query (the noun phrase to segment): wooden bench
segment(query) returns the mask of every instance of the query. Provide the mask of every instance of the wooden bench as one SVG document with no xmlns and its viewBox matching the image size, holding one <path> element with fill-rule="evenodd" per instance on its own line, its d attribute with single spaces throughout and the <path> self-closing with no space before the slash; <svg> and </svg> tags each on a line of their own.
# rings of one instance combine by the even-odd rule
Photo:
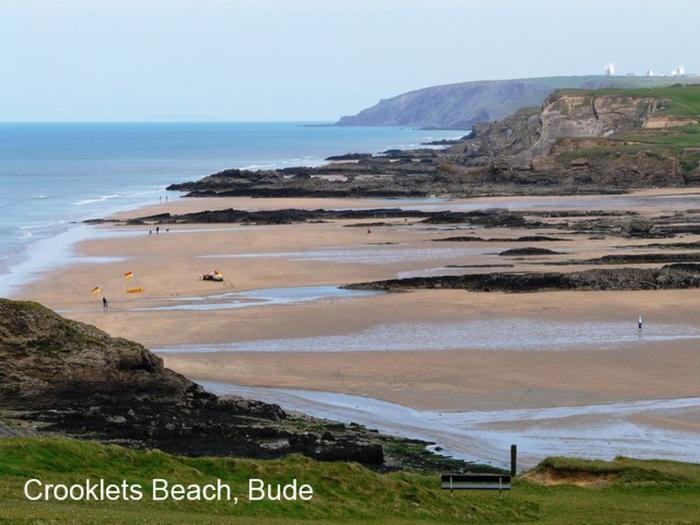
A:
<svg viewBox="0 0 700 525">
<path fill-rule="evenodd" d="M 498 490 L 500 496 L 500 492 L 504 490 L 511 490 L 511 479 L 516 476 L 517 468 L 517 447 L 514 443 L 510 448 L 510 474 L 490 473 L 441 474 L 441 488 L 452 490 Z"/>
<path fill-rule="evenodd" d="M 445 474 L 441 475 L 441 488 L 452 490 L 495 490 L 502 491 L 511 489 L 511 476 L 508 474 L 486 473 L 469 473 L 467 474 Z"/>
</svg>

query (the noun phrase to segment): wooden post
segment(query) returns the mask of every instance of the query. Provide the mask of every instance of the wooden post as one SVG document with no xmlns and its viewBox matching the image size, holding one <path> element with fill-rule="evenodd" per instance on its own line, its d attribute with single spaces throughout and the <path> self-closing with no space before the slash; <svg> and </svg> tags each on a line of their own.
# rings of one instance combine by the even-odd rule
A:
<svg viewBox="0 0 700 525">
<path fill-rule="evenodd" d="M 515 477 L 517 470 L 517 448 L 516 444 L 512 444 L 511 447 L 511 466 L 510 471 L 511 477 Z"/>
</svg>

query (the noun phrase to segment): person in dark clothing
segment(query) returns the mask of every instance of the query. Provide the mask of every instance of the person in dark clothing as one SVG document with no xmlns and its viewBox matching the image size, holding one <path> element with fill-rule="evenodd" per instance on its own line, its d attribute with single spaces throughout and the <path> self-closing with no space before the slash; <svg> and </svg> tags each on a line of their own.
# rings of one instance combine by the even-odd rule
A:
<svg viewBox="0 0 700 525">
<path fill-rule="evenodd" d="M 103 296 L 102 301 L 103 305 L 103 309 L 108 309 L 109 303 L 108 305 L 108 301 L 105 296 L 104 298 Z"/>
</svg>

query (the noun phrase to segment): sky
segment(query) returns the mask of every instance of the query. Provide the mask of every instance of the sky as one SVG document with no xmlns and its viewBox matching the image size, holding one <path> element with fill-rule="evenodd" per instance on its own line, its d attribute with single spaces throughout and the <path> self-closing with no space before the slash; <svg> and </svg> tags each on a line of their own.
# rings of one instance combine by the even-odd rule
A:
<svg viewBox="0 0 700 525">
<path fill-rule="evenodd" d="M 645 72 L 648 68 L 667 74 L 680 63 L 689 72 L 700 72 L 700 3 L 696 0 L 389 0 L 0 0 L 0 121 L 331 121 L 400 93 L 432 85 L 472 80 L 603 73 L 604 64 L 613 61 L 619 74 Z"/>
</svg>

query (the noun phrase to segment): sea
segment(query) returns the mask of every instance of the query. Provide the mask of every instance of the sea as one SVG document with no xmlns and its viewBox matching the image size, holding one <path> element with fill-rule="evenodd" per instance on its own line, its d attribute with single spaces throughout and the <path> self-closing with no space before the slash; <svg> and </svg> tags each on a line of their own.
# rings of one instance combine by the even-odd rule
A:
<svg viewBox="0 0 700 525">
<path fill-rule="evenodd" d="M 327 156 L 353 152 L 377 152 L 393 148 L 414 148 L 427 141 L 458 137 L 467 133 L 453 130 L 427 130 L 397 127 L 337 127 L 305 122 L 231 122 L 223 123 L 0 123 L 0 295 L 6 295 L 24 280 L 67 255 L 68 245 L 84 237 L 87 232 L 77 226 L 84 220 L 160 202 L 167 195 L 169 200 L 180 198 L 180 193 L 165 192 L 165 187 L 172 183 L 196 179 L 227 168 L 265 169 L 304 165 L 312 166 L 322 164 Z"/>
</svg>

